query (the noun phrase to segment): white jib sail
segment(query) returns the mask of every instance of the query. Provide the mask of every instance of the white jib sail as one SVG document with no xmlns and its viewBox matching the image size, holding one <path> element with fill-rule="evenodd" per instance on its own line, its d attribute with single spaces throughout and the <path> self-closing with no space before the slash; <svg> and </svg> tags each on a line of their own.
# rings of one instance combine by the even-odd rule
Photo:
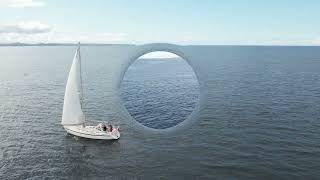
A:
<svg viewBox="0 0 320 180">
<path fill-rule="evenodd" d="M 80 96 L 80 83 L 82 83 L 80 79 L 80 56 L 80 51 L 79 46 L 75 54 L 71 68 L 69 74 L 66 87 L 64 99 L 64 104 L 63 109 L 62 120 L 61 124 L 64 125 L 79 125 L 84 123 L 85 122 L 84 113 L 82 112 Z"/>
</svg>

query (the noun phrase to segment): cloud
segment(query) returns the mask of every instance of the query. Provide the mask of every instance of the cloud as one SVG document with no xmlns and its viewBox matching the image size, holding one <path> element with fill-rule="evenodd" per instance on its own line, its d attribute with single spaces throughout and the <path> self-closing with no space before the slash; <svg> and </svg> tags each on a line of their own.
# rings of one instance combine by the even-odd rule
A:
<svg viewBox="0 0 320 180">
<path fill-rule="evenodd" d="M 314 37 L 309 37 L 307 38 L 295 38 L 289 39 L 278 39 L 266 41 L 265 42 L 264 44 L 262 42 L 262 45 L 267 44 L 268 45 L 274 45 L 287 46 L 285 45 L 294 46 L 319 46 L 320 44 L 320 38 Z"/>
<path fill-rule="evenodd" d="M 117 44 L 121 44 L 131 42 L 127 39 L 127 35 L 122 33 L 98 33 L 94 34 L 82 33 L 75 33 L 57 32 L 51 31 L 46 33 L 30 34 L 7 33 L 0 33 L 0 43 L 12 43 L 16 42 L 27 43 L 75 43 L 79 41 L 82 43 L 96 43 Z"/>
<path fill-rule="evenodd" d="M 29 21 L 25 22 L 21 22 L 14 24 L 6 24 L 0 25 L 0 35 L 1 33 L 10 34 L 31 34 L 46 33 L 51 31 L 52 29 L 51 27 L 45 24 L 39 22 L 33 21 Z"/>
<path fill-rule="evenodd" d="M 145 36 L 144 34 L 136 35 L 131 35 L 121 32 L 96 32 L 92 33 L 82 32 L 79 30 L 74 32 L 70 31 L 63 31 L 50 25 L 36 21 L 24 21 L 26 22 L 21 22 L 5 24 L 0 24 L 0 43 L 13 43 L 17 42 L 26 43 L 75 43 L 79 41 L 83 43 L 94 43 L 117 44 L 129 44 L 127 43 L 141 44 L 157 42 L 173 43 L 178 44 L 207 44 L 230 45 L 303 45 L 320 46 L 320 36 L 304 37 L 278 38 L 271 38 L 250 40 L 242 39 L 234 39 L 229 41 L 224 38 L 210 38 L 200 35 L 188 33 L 182 33 L 178 36 L 170 35 L 172 36 Z M 170 58 L 175 56 L 171 54 L 152 54 L 147 56 L 149 58 Z"/>
<path fill-rule="evenodd" d="M 17 8 L 34 7 L 38 7 L 45 6 L 45 2 L 38 0 L 0 0 L 0 6 L 4 6 L 8 7 Z"/>
<path fill-rule="evenodd" d="M 85 43 L 127 43 L 129 38 L 128 34 L 124 33 L 92 33 L 72 32 L 62 32 L 56 31 L 48 34 L 48 42 L 59 43 L 72 43 L 80 41 L 80 42 Z"/>
<path fill-rule="evenodd" d="M 126 43 L 130 42 L 128 34 L 115 32 L 109 33 L 110 32 L 94 33 L 72 32 L 66 32 L 58 31 L 53 27 L 43 23 L 35 21 L 29 21 L 27 22 L 21 22 L 13 24 L 14 23 L 8 24 L 0 24 L 0 43 L 13 43 L 17 42 L 26 43 L 74 43 L 79 41 L 83 43 L 113 43 L 117 44 L 122 43 Z"/>
<path fill-rule="evenodd" d="M 318 38 L 314 38 L 316 39 L 311 40 L 311 44 L 314 45 L 320 45 L 320 37 Z"/>
</svg>

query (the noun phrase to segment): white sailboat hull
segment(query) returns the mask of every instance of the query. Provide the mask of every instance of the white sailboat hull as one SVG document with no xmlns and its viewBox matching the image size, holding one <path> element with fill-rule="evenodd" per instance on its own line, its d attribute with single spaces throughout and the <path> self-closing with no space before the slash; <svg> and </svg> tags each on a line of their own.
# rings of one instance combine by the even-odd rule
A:
<svg viewBox="0 0 320 180">
<path fill-rule="evenodd" d="M 96 128 L 96 126 L 87 126 L 77 125 L 75 126 L 64 126 L 65 130 L 70 134 L 80 137 L 91 139 L 111 140 L 116 140 L 120 138 L 120 132 L 117 130 L 119 129 L 113 129 L 113 131 L 111 132 L 101 131 Z"/>
</svg>

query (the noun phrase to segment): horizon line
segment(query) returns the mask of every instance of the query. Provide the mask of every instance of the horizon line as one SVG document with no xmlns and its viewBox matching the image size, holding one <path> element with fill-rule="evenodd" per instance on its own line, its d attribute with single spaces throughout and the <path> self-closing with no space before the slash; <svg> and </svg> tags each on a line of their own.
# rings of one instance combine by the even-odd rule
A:
<svg viewBox="0 0 320 180">
<path fill-rule="evenodd" d="M 269 47 L 273 46 L 280 47 L 320 47 L 320 45 L 303 45 L 277 44 L 181 44 L 171 43 L 159 42 L 156 42 L 152 43 L 143 43 L 139 44 L 131 43 L 81 43 L 82 46 L 103 46 L 114 45 L 131 46 L 135 46 L 149 44 L 155 44 L 159 43 L 172 44 L 182 46 L 256 46 Z M 0 46 L 47 46 L 78 46 L 78 42 L 74 43 L 26 43 L 18 42 L 14 42 L 12 43 L 0 43 Z"/>
</svg>

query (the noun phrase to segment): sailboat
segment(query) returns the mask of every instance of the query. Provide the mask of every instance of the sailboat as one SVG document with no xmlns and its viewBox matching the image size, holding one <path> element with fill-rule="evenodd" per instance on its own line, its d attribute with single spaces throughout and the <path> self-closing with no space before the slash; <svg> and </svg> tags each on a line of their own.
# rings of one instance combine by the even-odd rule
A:
<svg viewBox="0 0 320 180">
<path fill-rule="evenodd" d="M 94 126 L 86 126 L 86 118 L 82 110 L 83 106 L 83 90 L 82 85 L 81 66 L 80 43 L 79 43 L 75 53 L 69 74 L 66 86 L 64 100 L 62 119 L 61 123 L 66 131 L 70 134 L 81 137 L 85 138 L 94 139 L 106 139 L 110 140 L 115 139 L 119 139 L 120 137 L 119 127 L 114 127 L 110 124 L 99 123 L 98 125 Z"/>
</svg>

